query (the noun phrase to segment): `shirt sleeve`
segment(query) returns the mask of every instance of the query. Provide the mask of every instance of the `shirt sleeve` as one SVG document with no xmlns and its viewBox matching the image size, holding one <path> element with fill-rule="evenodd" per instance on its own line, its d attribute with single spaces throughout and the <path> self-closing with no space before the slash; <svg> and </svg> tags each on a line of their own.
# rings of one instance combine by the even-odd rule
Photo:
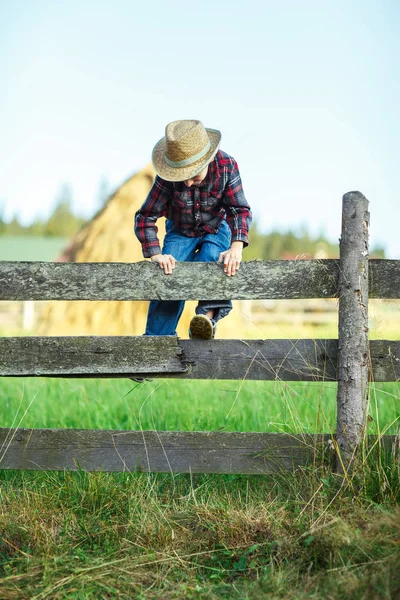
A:
<svg viewBox="0 0 400 600">
<path fill-rule="evenodd" d="M 158 230 L 156 222 L 159 217 L 167 216 L 168 203 L 172 196 L 173 188 L 173 184 L 162 179 L 157 175 L 153 185 L 145 201 L 140 209 L 136 212 L 134 220 L 134 230 L 136 235 L 142 246 L 142 250 L 144 258 L 149 258 L 154 255 L 161 253 L 160 243 L 157 236 Z"/>
<path fill-rule="evenodd" d="M 240 174 L 237 163 L 232 158 L 232 169 L 225 188 L 223 199 L 223 204 L 227 214 L 226 219 L 232 233 L 232 241 L 242 241 L 245 248 L 248 244 L 248 235 L 250 224 L 252 220 L 252 215 L 250 207 L 245 197 L 241 180 Z"/>
</svg>

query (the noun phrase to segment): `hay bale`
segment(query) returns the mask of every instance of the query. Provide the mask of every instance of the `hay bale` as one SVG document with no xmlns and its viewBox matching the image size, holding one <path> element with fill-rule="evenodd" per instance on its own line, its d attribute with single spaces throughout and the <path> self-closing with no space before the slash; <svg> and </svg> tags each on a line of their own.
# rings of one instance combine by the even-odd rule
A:
<svg viewBox="0 0 400 600">
<path fill-rule="evenodd" d="M 155 175 L 153 168 L 149 165 L 126 181 L 107 201 L 105 205 L 74 237 L 58 259 L 67 262 L 135 262 L 143 260 L 141 246 L 133 232 L 133 216 L 142 204 L 150 189 Z M 144 331 L 148 306 L 148 302 L 110 301 L 54 301 L 46 304 L 39 321 L 37 333 L 41 335 L 140 335 Z M 243 320 L 237 304 L 228 319 L 223 320 L 218 328 L 218 337 L 237 337 L 243 335 Z M 194 312 L 196 302 L 187 302 L 178 327 L 178 335 L 186 338 L 190 320 Z M 165 233 L 164 219 L 157 223 L 161 241 Z"/>
</svg>

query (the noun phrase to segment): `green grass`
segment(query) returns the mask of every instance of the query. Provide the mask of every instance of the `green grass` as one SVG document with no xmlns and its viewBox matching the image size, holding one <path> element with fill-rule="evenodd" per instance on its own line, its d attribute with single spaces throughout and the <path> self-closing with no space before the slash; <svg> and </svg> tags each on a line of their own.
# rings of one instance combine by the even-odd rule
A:
<svg viewBox="0 0 400 600">
<path fill-rule="evenodd" d="M 363 478 L 353 479 L 351 489 L 326 471 L 316 469 L 272 477 L 206 476 L 129 474 L 43 473 L 0 473 L 2 500 L 0 507 L 0 598 L 11 600 L 22 598 L 46 599 L 139 598 L 143 599 L 208 598 L 238 598 L 243 599 L 276 598 L 366 599 L 373 598 L 397 599 L 400 592 L 399 570 L 400 554 L 400 511 L 395 509 L 389 494 L 379 504 L 373 496 L 379 487 L 369 488 Z M 367 478 L 371 483 L 378 470 L 371 468 Z M 400 488 L 398 480 L 390 482 L 391 490 Z"/>
<path fill-rule="evenodd" d="M 345 600 L 396 599 L 400 596 L 399 566 L 400 562 L 400 465 L 397 456 L 375 452 L 353 473 L 345 478 L 334 475 L 326 465 L 269 476 L 236 476 L 123 473 L 0 472 L 0 599 L 72 600 L 101 599 L 242 599 L 276 598 Z M 156 380 L 139 385 L 129 380 L 103 380 L 26 378 L 3 378 L 0 384 L 0 416 L 2 426 L 134 429 L 320 432 L 335 430 L 336 383 L 311 383 Z M 399 384 L 371 385 L 369 433 L 398 433 Z"/>
<path fill-rule="evenodd" d="M 129 380 L 109 379 L 93 379 L 3 378 L 0 384 L 0 421 L 4 427 L 70 427 L 108 429 L 208 430 L 284 432 L 333 432 L 336 425 L 336 396 L 337 384 L 333 382 L 319 383 L 269 381 L 185 381 L 161 379 L 138 384 Z M 371 385 L 370 416 L 370 432 L 375 434 L 377 422 L 381 430 L 394 434 L 398 429 L 400 388 L 396 383 Z"/>
</svg>

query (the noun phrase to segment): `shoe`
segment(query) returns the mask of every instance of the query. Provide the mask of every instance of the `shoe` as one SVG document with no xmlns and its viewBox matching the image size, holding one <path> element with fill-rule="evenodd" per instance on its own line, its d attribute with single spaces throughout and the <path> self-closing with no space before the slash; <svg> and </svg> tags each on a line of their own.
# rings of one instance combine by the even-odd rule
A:
<svg viewBox="0 0 400 600">
<path fill-rule="evenodd" d="M 189 337 L 192 339 L 200 339 L 209 340 L 214 339 L 216 331 L 216 325 L 214 321 L 208 317 L 202 314 L 199 314 L 194 316 L 191 320 L 189 328 Z"/>
</svg>

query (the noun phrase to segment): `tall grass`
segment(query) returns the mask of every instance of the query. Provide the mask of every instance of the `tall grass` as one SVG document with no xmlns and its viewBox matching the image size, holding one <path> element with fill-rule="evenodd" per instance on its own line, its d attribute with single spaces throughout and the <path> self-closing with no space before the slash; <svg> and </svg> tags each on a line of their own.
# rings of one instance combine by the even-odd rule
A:
<svg viewBox="0 0 400 600">
<path fill-rule="evenodd" d="M 109 379 L 85 380 L 81 379 L 3 378 L 0 388 L 0 419 L 3 427 L 71 427 L 108 429 L 209 430 L 284 432 L 334 432 L 336 425 L 336 398 L 337 384 L 333 382 L 314 383 L 271 381 L 185 381 L 161 379 L 139 384 L 129 380 Z M 387 432 L 393 434 L 398 430 L 400 387 L 395 383 L 370 385 L 369 433 Z"/>
<path fill-rule="evenodd" d="M 355 480 L 348 486 L 324 469 L 300 470 L 294 474 L 257 477 L 129 474 L 45 473 L 0 473 L 2 500 L 0 508 L 0 598 L 14 599 L 153 598 L 338 598 L 398 598 L 400 584 L 398 567 L 400 560 L 400 513 L 391 502 L 378 503 L 365 486 L 357 486 Z"/>
<path fill-rule="evenodd" d="M 319 598 L 342 599 L 397 598 L 400 593 L 399 569 L 400 559 L 400 480 L 398 455 L 381 450 L 380 444 L 361 452 L 362 460 L 357 469 L 345 478 L 334 475 L 326 465 L 268 476 L 156 475 L 140 473 L 109 474 L 105 473 L 0 472 L 0 598 L 11 600 L 22 598 L 46 599 L 221 598 L 257 599 L 262 598 Z M 155 380 L 138 385 L 130 380 L 22 379 L 6 378 L 0 388 L 0 414 L 3 426 L 150 429 L 281 431 L 335 431 L 336 384 L 268 382 L 198 381 Z M 398 384 L 371 385 L 369 433 L 398 432 L 399 394 Z"/>
</svg>

